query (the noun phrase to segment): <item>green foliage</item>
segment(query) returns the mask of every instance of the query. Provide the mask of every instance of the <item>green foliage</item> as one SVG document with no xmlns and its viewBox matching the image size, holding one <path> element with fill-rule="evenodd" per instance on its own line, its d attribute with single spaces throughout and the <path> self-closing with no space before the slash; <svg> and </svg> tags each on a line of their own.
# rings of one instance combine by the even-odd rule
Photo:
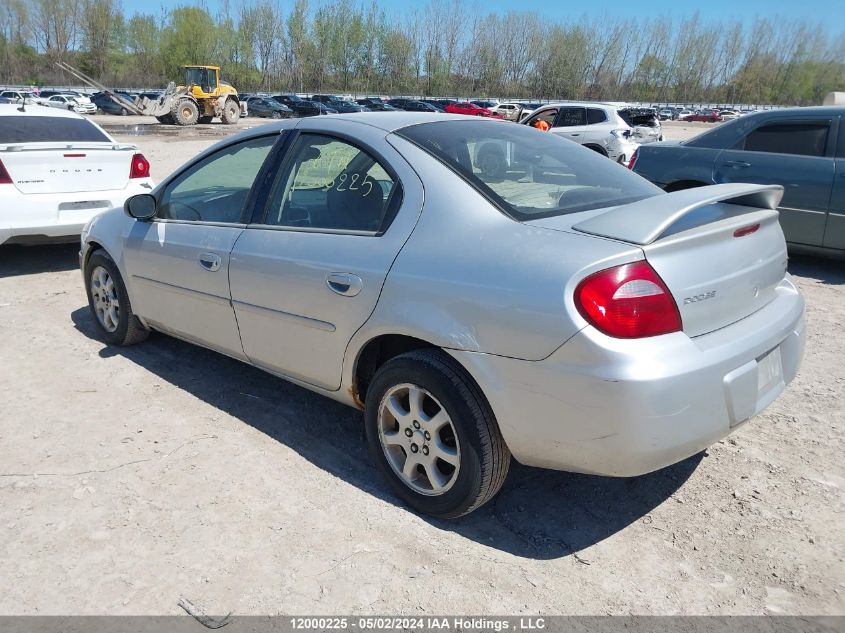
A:
<svg viewBox="0 0 845 633">
<path fill-rule="evenodd" d="M 401 15 L 385 13 L 376 0 L 293 0 L 282 6 L 278 0 L 244 0 L 232 14 L 227 1 L 219 14 L 211 14 L 204 4 L 178 6 L 156 15 L 134 14 L 124 17 L 121 0 L 0 0 L 0 80 L 4 83 L 66 83 L 69 79 L 56 70 L 52 61 L 62 58 L 114 87 L 161 87 L 169 81 L 181 81 L 183 64 L 219 65 L 225 78 L 240 90 L 390 94 L 424 94 L 459 97 L 480 96 L 680 102 L 768 103 L 801 105 L 819 103 L 827 92 L 845 88 L 845 36 L 828 33 L 822 25 L 774 17 L 757 19 L 754 23 L 705 21 L 698 13 L 682 19 L 616 19 L 606 16 L 554 22 L 532 12 L 481 13 L 461 0 L 428 0 L 423 6 L 410 3 Z"/>
</svg>

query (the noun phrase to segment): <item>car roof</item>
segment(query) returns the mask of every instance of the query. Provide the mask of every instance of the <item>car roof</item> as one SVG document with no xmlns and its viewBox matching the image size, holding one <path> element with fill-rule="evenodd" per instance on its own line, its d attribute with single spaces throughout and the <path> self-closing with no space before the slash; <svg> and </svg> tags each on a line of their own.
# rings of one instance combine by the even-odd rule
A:
<svg viewBox="0 0 845 633">
<path fill-rule="evenodd" d="M 84 119 L 82 116 L 69 110 L 49 107 L 36 105 L 27 105 L 24 112 L 20 112 L 20 104 L 0 104 L 0 116 L 33 116 L 58 117 Z"/>
</svg>

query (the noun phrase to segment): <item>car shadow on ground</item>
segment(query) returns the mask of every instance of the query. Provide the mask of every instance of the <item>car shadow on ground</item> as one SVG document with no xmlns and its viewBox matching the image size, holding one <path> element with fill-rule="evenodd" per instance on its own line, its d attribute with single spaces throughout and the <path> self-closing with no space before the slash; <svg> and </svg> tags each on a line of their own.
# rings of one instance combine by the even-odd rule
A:
<svg viewBox="0 0 845 633">
<path fill-rule="evenodd" d="M 71 270 L 79 267 L 79 243 L 43 245 L 34 246 L 10 245 L 0 246 L 0 278 L 50 272 L 58 272 Z"/>
<path fill-rule="evenodd" d="M 845 261 L 831 259 L 827 259 L 805 255 L 790 255 L 788 266 L 788 271 L 792 274 L 798 276 L 817 280 L 823 284 L 834 285 L 840 285 L 845 284 Z"/>
<path fill-rule="evenodd" d="M 102 347 L 101 357 L 122 355 L 158 377 L 251 426 L 299 453 L 313 464 L 388 503 L 402 506 L 374 465 L 363 437 L 362 413 L 318 395 L 238 361 L 164 335 L 153 333 L 145 343 L 130 347 Z M 694 471 L 705 455 L 700 454 L 656 473 L 628 480 L 572 474 L 526 467 L 515 463 L 499 496 L 469 516 L 451 522 L 420 516 L 437 529 L 454 532 L 481 544 L 522 557 L 547 559 L 573 555 L 585 562 L 578 552 L 617 533 L 636 521 L 650 522 L 649 512 L 672 496 Z M 87 306 L 70 314 L 74 325 L 84 335 L 98 340 L 95 324 Z"/>
</svg>

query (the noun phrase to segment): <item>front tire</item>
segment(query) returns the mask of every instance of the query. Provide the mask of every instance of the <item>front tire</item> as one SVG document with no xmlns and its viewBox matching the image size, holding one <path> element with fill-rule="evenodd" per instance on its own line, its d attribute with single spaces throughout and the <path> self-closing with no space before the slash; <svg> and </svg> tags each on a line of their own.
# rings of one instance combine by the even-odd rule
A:
<svg viewBox="0 0 845 633">
<path fill-rule="evenodd" d="M 478 387 L 460 365 L 442 350 L 423 349 L 397 356 L 378 369 L 368 389 L 365 406 L 366 433 L 371 453 L 397 495 L 417 511 L 441 518 L 454 518 L 470 513 L 491 499 L 504 483 L 510 464 L 510 455 L 489 405 Z"/>
<path fill-rule="evenodd" d="M 224 105 L 221 119 L 223 123 L 229 125 L 236 124 L 240 115 L 240 109 L 238 103 L 233 99 L 228 99 Z"/>
<path fill-rule="evenodd" d="M 172 117 L 176 123 L 181 126 L 192 126 L 197 123 L 199 116 L 199 110 L 197 104 L 190 99 L 181 99 L 173 108 L 171 112 Z"/>
<path fill-rule="evenodd" d="M 109 344 L 121 346 L 125 346 L 140 342 L 147 338 L 149 332 L 134 314 L 120 273 L 112 258 L 103 250 L 97 250 L 90 257 L 85 267 L 85 286 L 90 308 L 101 337 Z"/>
</svg>

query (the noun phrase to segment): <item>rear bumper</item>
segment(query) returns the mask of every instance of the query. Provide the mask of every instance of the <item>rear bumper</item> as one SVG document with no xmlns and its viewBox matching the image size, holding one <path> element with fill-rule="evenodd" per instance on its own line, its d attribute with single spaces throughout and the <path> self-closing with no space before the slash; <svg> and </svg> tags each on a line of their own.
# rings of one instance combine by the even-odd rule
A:
<svg viewBox="0 0 845 633">
<path fill-rule="evenodd" d="M 127 198 L 140 193 L 149 193 L 155 185 L 151 179 L 138 179 L 129 183 L 124 189 L 67 193 L 23 194 L 16 190 L 0 192 L 0 244 L 8 242 L 36 242 L 41 238 L 48 241 L 66 237 L 77 238 L 88 221 L 97 214 L 115 207 L 122 207 Z M 92 206 L 85 206 L 85 202 L 90 202 Z"/>
<path fill-rule="evenodd" d="M 639 340 L 613 339 L 588 326 L 544 361 L 530 362 L 471 352 L 451 352 L 471 373 L 487 395 L 508 446 L 516 459 L 527 465 L 610 476 L 636 476 L 673 464 L 706 448 L 767 407 L 795 376 L 803 354 L 805 338 L 804 300 L 788 278 L 779 285 L 776 299 L 754 314 L 716 332 L 692 339 L 681 333 Z M 757 380 L 765 365 L 770 370 L 776 362 L 776 375 Z"/>
</svg>

